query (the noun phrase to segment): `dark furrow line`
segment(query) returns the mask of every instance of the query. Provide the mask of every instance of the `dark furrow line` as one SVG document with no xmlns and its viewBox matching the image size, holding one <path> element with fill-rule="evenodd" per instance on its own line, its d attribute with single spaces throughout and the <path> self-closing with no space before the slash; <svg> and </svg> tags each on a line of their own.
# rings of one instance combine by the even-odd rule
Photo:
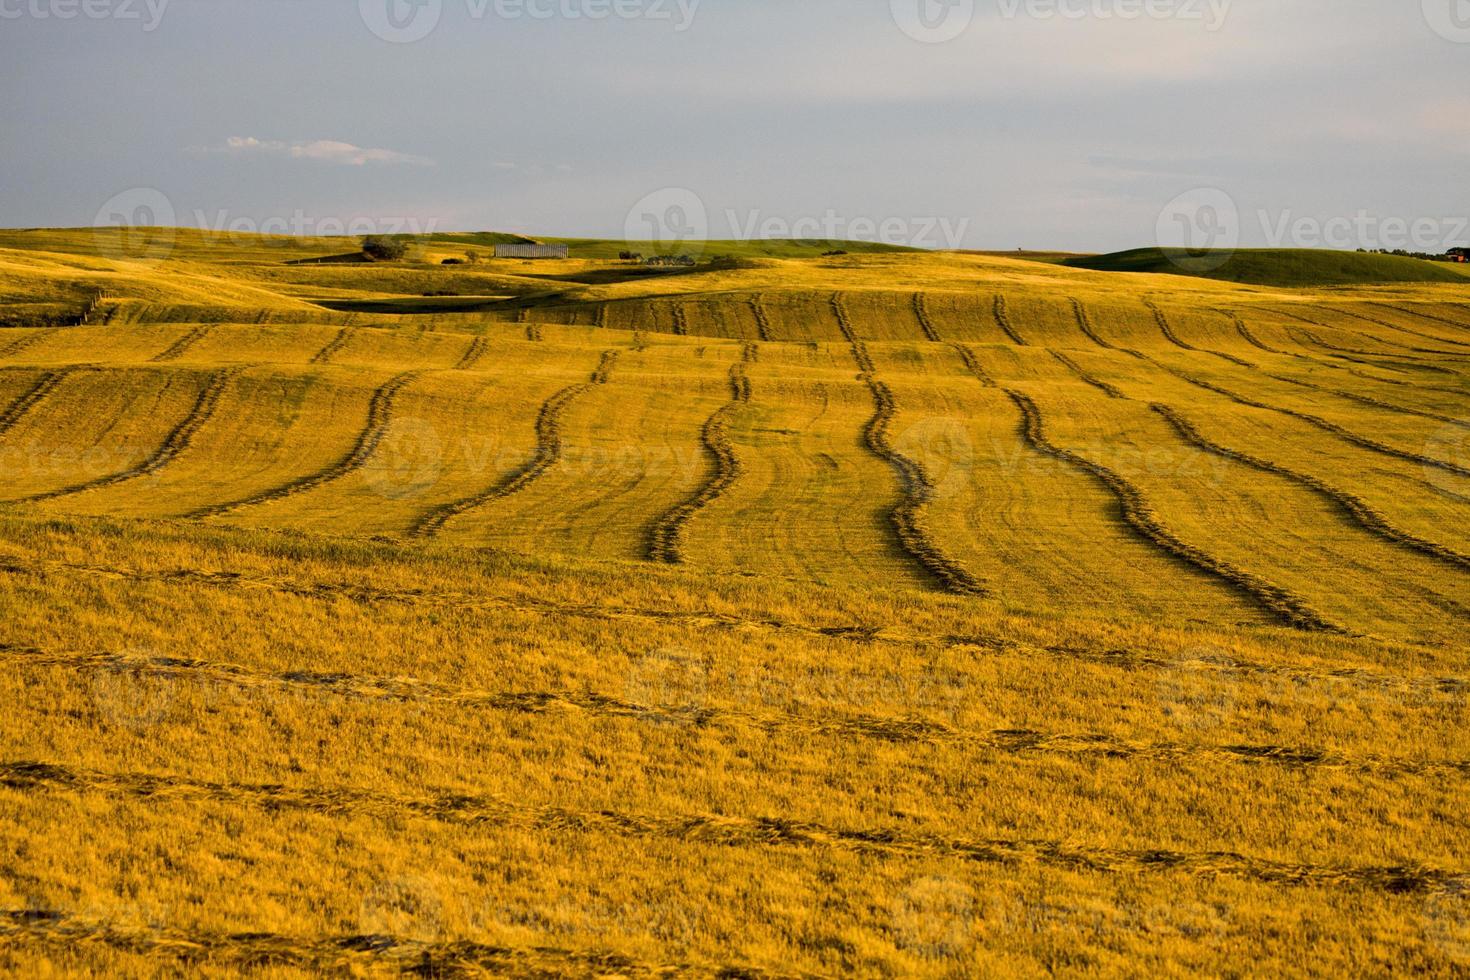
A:
<svg viewBox="0 0 1470 980">
<path fill-rule="evenodd" d="M 1288 326 L 1286 330 L 1293 340 L 1305 348 L 1316 348 L 1322 351 L 1322 357 L 1335 361 L 1339 360 L 1353 364 L 1376 367 L 1409 375 L 1411 368 L 1427 369 L 1442 373 L 1439 369 L 1425 365 L 1406 365 L 1400 362 L 1381 359 L 1369 359 L 1352 355 L 1348 350 L 1331 344 L 1316 334 Z M 1323 364 L 1327 363 L 1309 355 L 1298 355 Z M 1385 358 L 1393 356 L 1386 353 L 1379 353 L 1378 358 Z"/>
<path fill-rule="evenodd" d="M 916 292 L 913 297 L 913 306 L 915 314 L 924 335 L 930 342 L 941 343 L 942 339 L 933 322 L 927 307 L 927 299 L 924 292 Z"/>
<path fill-rule="evenodd" d="M 249 976 L 264 967 L 294 969 L 321 976 L 360 976 L 387 971 L 393 975 L 444 978 L 488 975 L 529 977 L 614 976 L 643 980 L 681 976 L 704 978 L 746 977 L 761 978 L 768 975 L 742 965 L 711 967 L 684 963 L 650 964 L 612 953 L 575 951 L 548 947 L 506 947 L 463 941 L 433 943 L 384 935 L 300 936 L 258 932 L 240 933 L 203 932 L 153 926 L 138 928 L 91 920 L 48 909 L 0 910 L 0 948 L 12 951 L 27 945 L 51 946 L 69 952 L 98 945 L 176 965 L 166 975 L 191 975 L 203 967 L 224 968 Z"/>
<path fill-rule="evenodd" d="M 176 360 L 199 342 L 214 329 L 214 325 L 198 325 L 176 341 L 166 349 L 151 359 L 151 363 L 164 363 Z"/>
<path fill-rule="evenodd" d="M 1260 371 L 1264 376 L 1296 386 L 1333 395 L 1365 405 L 1396 413 L 1433 420 L 1445 424 L 1462 428 L 1470 429 L 1470 421 L 1424 410 L 1386 402 L 1373 397 L 1274 374 L 1270 372 Z"/>
<path fill-rule="evenodd" d="M 1167 317 L 1160 307 L 1151 300 L 1145 300 L 1144 305 L 1149 309 L 1162 333 L 1169 342 L 1187 351 L 1196 352 L 1201 352 L 1199 349 L 1183 341 L 1174 331 Z"/>
<path fill-rule="evenodd" d="M 901 500 L 890 512 L 890 524 L 899 548 L 918 564 L 925 573 L 945 590 L 958 595 L 984 597 L 990 594 L 988 588 L 961 563 L 948 555 L 938 546 L 921 514 L 936 495 L 935 486 L 924 465 L 898 452 L 890 441 L 889 430 L 897 414 L 896 402 L 888 386 L 876 378 L 876 368 L 864 343 L 856 338 L 841 293 L 834 293 L 830 301 L 834 316 L 860 370 L 860 379 L 868 387 L 877 409 L 864 430 L 864 441 L 870 452 L 889 465 L 899 477 Z"/>
<path fill-rule="evenodd" d="M 485 335 L 481 335 L 474 338 L 466 352 L 456 365 L 455 370 L 465 371 L 473 369 L 489 350 L 489 338 Z"/>
<path fill-rule="evenodd" d="M 1334 330 L 1405 352 L 1401 354 L 1393 351 L 1371 351 L 1334 345 L 1317 335 L 1308 333 L 1315 343 L 1333 350 L 1368 356 L 1396 357 L 1406 361 L 1417 362 L 1424 359 L 1411 355 L 1420 354 L 1463 359 L 1465 355 L 1459 352 L 1422 348 L 1390 340 L 1360 331 L 1311 319 L 1295 312 L 1284 310 L 1276 310 L 1303 323 L 1321 328 Z M 1412 334 L 1415 332 L 1395 327 L 1391 324 L 1339 308 L 1331 307 L 1332 312 L 1351 317 L 1385 328 Z"/>
<path fill-rule="evenodd" d="M 821 626 L 782 620 L 699 611 L 573 603 L 534 596 L 497 597 L 480 594 L 385 589 L 350 583 L 278 579 L 188 568 L 143 570 L 77 562 L 43 561 L 28 566 L 0 558 L 0 573 L 45 578 L 76 573 L 140 584 L 191 585 L 243 594 L 264 592 L 321 602 L 350 602 L 371 610 L 388 603 L 414 608 L 472 610 L 581 619 L 602 623 L 633 622 L 649 627 L 674 625 L 698 630 L 714 630 L 742 635 L 757 631 L 794 635 L 815 641 L 834 640 L 911 649 L 979 649 L 995 653 L 1018 652 L 1032 657 L 1038 653 L 1065 660 L 1126 670 L 1176 671 L 1186 669 L 1229 676 L 1285 678 L 1322 687 L 1348 684 L 1365 690 L 1403 694 L 1407 703 L 1443 695 L 1457 696 L 1470 691 L 1470 677 L 1411 678 L 1359 668 L 1321 670 L 1288 664 L 1255 662 L 1219 653 L 1189 661 L 1118 649 L 1096 650 L 1061 644 L 1019 645 L 999 636 L 904 634 L 858 623 Z"/>
<path fill-rule="evenodd" d="M 595 319 L 595 326 L 600 329 L 608 329 L 610 314 L 610 304 L 606 303 L 602 303 L 597 307 L 597 311 Z"/>
<path fill-rule="evenodd" d="M 687 311 L 682 303 L 672 303 L 673 331 L 675 335 L 682 336 L 687 336 L 688 332 Z"/>
<path fill-rule="evenodd" d="M 764 306 L 762 295 L 757 294 L 750 301 L 750 305 L 757 327 L 758 338 L 764 342 L 770 342 L 773 338 L 769 316 Z"/>
<path fill-rule="evenodd" d="M 0 349 L 0 358 L 9 358 L 24 352 L 52 334 L 47 329 L 39 329 L 29 335 L 21 337 Z"/>
<path fill-rule="evenodd" d="M 692 814 L 646 815 L 608 809 L 593 811 L 509 802 L 500 798 L 453 793 L 406 796 L 350 788 L 307 788 L 273 784 L 222 783 L 173 775 L 105 772 L 42 762 L 0 762 L 0 786 L 21 793 L 99 794 L 155 803 L 214 803 L 288 811 L 389 820 L 415 818 L 458 827 L 493 825 L 536 831 L 612 835 L 634 839 L 658 839 L 713 846 L 853 852 L 894 859 L 948 859 L 1007 865 L 1033 864 L 1095 874 L 1171 873 L 1206 878 L 1225 876 L 1275 885 L 1375 889 L 1398 893 L 1437 893 L 1470 887 L 1470 874 L 1416 865 L 1382 866 L 1309 865 L 1266 860 L 1232 852 L 1188 852 L 1075 846 L 1056 841 L 1015 838 L 965 839 L 893 828 L 831 827 L 787 818 Z"/>
<path fill-rule="evenodd" d="M 178 657 L 143 657 L 106 651 L 87 653 L 54 652 L 24 645 L 0 644 L 0 654 L 20 667 L 183 680 L 203 679 L 247 692 L 284 690 L 345 700 L 442 706 L 455 711 L 470 710 L 539 716 L 565 711 L 658 724 L 683 723 L 732 731 L 755 729 L 771 735 L 825 736 L 907 744 L 960 744 L 970 749 L 1024 757 L 1059 756 L 1139 760 L 1143 762 L 1224 761 L 1279 765 L 1292 768 L 1349 770 L 1366 774 L 1470 776 L 1470 760 L 1432 760 L 1346 755 L 1312 747 L 1273 745 L 1144 742 L 1095 733 L 1063 733 L 1021 729 L 972 730 L 912 717 L 894 718 L 853 711 L 763 712 L 705 706 L 682 709 L 647 705 L 586 691 L 478 691 L 415 678 L 292 670 L 282 673 L 259 671 L 233 664 Z"/>
<path fill-rule="evenodd" d="M 214 372 L 201 390 L 189 412 L 167 435 L 157 450 L 137 465 L 121 472 L 64 488 L 20 498 L 26 502 L 42 502 L 88 491 L 113 486 L 156 473 L 173 461 L 189 448 L 198 432 L 215 414 L 219 401 L 230 382 L 244 371 L 246 367 L 236 367 Z"/>
<path fill-rule="evenodd" d="M 742 345 L 742 362 L 746 364 L 753 364 L 759 361 L 761 348 L 758 343 L 752 342 L 748 342 Z"/>
<path fill-rule="evenodd" d="M 1470 343 L 1419 331 L 1347 309 L 1333 307 L 1335 312 L 1384 328 L 1412 336 L 1456 347 L 1470 348 Z M 1465 358 L 1470 351 L 1447 351 L 1414 347 L 1406 348 L 1419 353 L 1438 354 L 1456 358 Z"/>
<path fill-rule="evenodd" d="M 997 388 L 996 382 L 982 366 L 974 352 L 969 346 L 952 341 L 949 345 L 956 351 L 967 369 L 984 387 Z"/>
<path fill-rule="evenodd" d="M 324 365 L 329 363 L 333 357 L 345 347 L 355 333 L 357 328 L 351 327 L 343 327 L 334 338 L 330 341 L 310 359 L 309 363 L 317 365 Z"/>
<path fill-rule="evenodd" d="M 1125 522 L 1145 540 L 1188 565 L 1221 581 L 1286 625 L 1300 630 L 1344 634 L 1348 632 L 1315 612 L 1298 596 L 1182 540 L 1164 526 L 1142 492 L 1119 474 L 1074 452 L 1057 447 L 1048 440 L 1040 410 L 1032 399 L 1018 391 L 1007 389 L 1007 393 L 1019 408 L 1023 417 L 1022 431 L 1027 442 L 1036 450 L 1089 473 L 1114 494 L 1121 506 Z"/>
<path fill-rule="evenodd" d="M 1078 328 L 1090 338 L 1092 342 L 1105 350 L 1116 351 L 1134 357 L 1143 357 L 1138 352 L 1128 347 L 1121 347 L 1105 340 L 1092 325 L 1092 316 L 1078 298 L 1072 297 L 1072 310 L 1078 320 Z"/>
<path fill-rule="evenodd" d="M 1300 420 L 1360 447 L 1403 460 L 1465 476 L 1470 478 L 1470 468 L 1419 454 L 1398 449 L 1357 434 L 1327 420 L 1292 409 L 1274 406 L 1247 398 L 1229 390 L 1191 376 L 1186 373 L 1159 362 L 1153 362 L 1167 372 L 1194 386 L 1213 392 L 1241 405 L 1284 415 Z"/>
<path fill-rule="evenodd" d="M 17 398 L 0 416 L 0 436 L 6 434 L 28 415 L 41 402 L 54 392 L 57 387 L 70 376 L 82 371 L 90 370 L 90 366 L 73 366 L 45 372 L 32 387 Z"/>
<path fill-rule="evenodd" d="M 1402 307 L 1383 303 L 1373 302 L 1368 305 L 1395 312 L 1408 314 L 1455 327 L 1461 330 L 1470 330 L 1470 323 L 1453 320 L 1406 306 Z M 1455 341 L 1447 341 L 1454 343 L 1460 343 Z"/>
<path fill-rule="evenodd" d="M 544 336 L 542 325 L 538 322 L 525 321 L 527 326 L 525 331 L 528 342 L 543 342 Z"/>
<path fill-rule="evenodd" d="M 1144 304 L 1154 315 L 1154 321 L 1170 343 L 1187 351 L 1192 351 L 1196 354 L 1206 354 L 1255 371 L 1255 365 L 1241 357 L 1203 347 L 1198 347 L 1185 341 L 1177 335 L 1166 313 L 1152 300 L 1144 300 Z M 1236 319 L 1236 326 L 1244 326 Z"/>
<path fill-rule="evenodd" d="M 588 382 L 571 385 L 552 395 L 540 408 L 535 424 L 537 443 L 531 458 L 514 471 L 480 493 L 436 507 L 421 516 L 408 533 L 411 538 L 429 538 L 439 534 L 450 520 L 497 500 L 508 498 L 524 490 L 543 476 L 561 460 L 563 453 L 562 421 L 565 414 L 579 398 L 598 386 L 607 384 L 618 357 L 618 352 L 609 350 L 603 353 L 597 368 Z"/>
<path fill-rule="evenodd" d="M 1462 571 L 1470 571 L 1470 557 L 1448 547 L 1419 537 L 1394 525 L 1366 501 L 1310 475 L 1298 472 L 1275 462 L 1218 444 L 1205 437 L 1192 423 L 1170 407 L 1162 404 L 1155 404 L 1150 407 L 1168 422 L 1185 441 L 1205 451 L 1264 472 L 1275 474 L 1313 491 L 1329 501 L 1357 527 L 1383 540 L 1452 565 Z"/>
<path fill-rule="evenodd" d="M 422 369 L 397 375 L 373 392 L 365 425 L 351 451 L 339 461 L 313 475 L 302 477 L 275 488 L 232 502 L 209 506 L 187 514 L 185 518 L 195 520 L 219 516 L 247 507 L 288 498 L 329 484 L 361 468 L 370 460 L 388 429 L 395 400 L 402 390 L 423 375 Z"/>
<path fill-rule="evenodd" d="M 997 324 L 1006 335 L 1018 346 L 1031 346 L 1019 334 L 1014 327 L 1009 314 L 1008 302 L 1003 294 L 998 293 L 995 298 L 993 310 L 993 314 Z"/>
<path fill-rule="evenodd" d="M 1126 400 L 1127 396 L 1117 387 L 1090 374 L 1065 355 L 1055 350 L 1048 350 L 1051 355 L 1076 375 L 1082 381 L 1101 390 L 1112 399 Z"/>
<path fill-rule="evenodd" d="M 1250 345 L 1265 352 L 1286 356 L 1304 357 L 1306 355 L 1292 354 L 1286 351 L 1278 350 L 1269 346 L 1259 339 L 1249 328 L 1238 314 L 1228 313 L 1233 319 L 1238 334 Z"/>
<path fill-rule="evenodd" d="M 648 534 L 647 558 L 651 561 L 677 565 L 685 562 L 685 541 L 688 525 L 699 512 L 713 503 L 730 490 L 743 473 L 743 465 L 729 437 L 728 430 L 734 415 L 751 400 L 751 386 L 743 362 L 733 365 L 729 373 L 731 400 L 716 410 L 705 422 L 701 431 L 701 445 L 713 464 L 713 471 L 708 479 L 690 498 L 674 507 L 655 522 Z M 747 345 L 747 351 L 754 345 Z"/>
</svg>

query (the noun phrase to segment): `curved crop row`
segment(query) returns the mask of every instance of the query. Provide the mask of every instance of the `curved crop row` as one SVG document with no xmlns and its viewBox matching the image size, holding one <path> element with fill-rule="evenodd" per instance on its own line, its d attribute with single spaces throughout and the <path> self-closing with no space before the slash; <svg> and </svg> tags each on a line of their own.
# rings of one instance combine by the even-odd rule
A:
<svg viewBox="0 0 1470 980">
<path fill-rule="evenodd" d="M 916 292 L 913 297 L 913 306 L 916 317 L 925 336 L 929 341 L 937 343 L 943 342 L 933 322 L 927 307 L 926 295 L 922 292 Z"/>
<path fill-rule="evenodd" d="M 489 338 L 485 334 L 475 337 L 464 355 L 456 365 L 455 370 L 465 371 L 473 369 L 489 350 Z"/>
<path fill-rule="evenodd" d="M 998 387 L 994 380 L 980 363 L 972 349 L 965 345 L 958 343 L 951 343 L 950 346 L 957 352 L 965 366 L 976 379 L 985 387 L 994 388 Z"/>
<path fill-rule="evenodd" d="M 1463 571 L 1470 571 L 1470 557 L 1443 545 L 1420 538 L 1395 526 L 1368 503 L 1355 495 L 1339 489 L 1311 475 L 1300 473 L 1269 460 L 1223 446 L 1208 439 L 1189 421 L 1169 406 L 1154 403 L 1152 410 L 1168 421 L 1182 439 L 1200 449 L 1264 472 L 1275 474 L 1314 491 L 1334 504 L 1360 528 L 1382 539 L 1455 566 Z"/>
<path fill-rule="evenodd" d="M 200 392 L 189 412 L 168 434 L 158 449 L 137 465 L 121 472 L 68 487 L 34 495 L 23 499 L 32 502 L 40 502 L 119 484 L 156 473 L 188 449 L 197 433 L 214 415 L 220 399 L 230 382 L 246 369 L 242 366 L 215 372 Z"/>
<path fill-rule="evenodd" d="M 411 537 L 424 538 L 437 535 L 450 520 L 492 502 L 518 493 L 539 479 L 561 459 L 563 453 L 562 418 L 576 400 L 597 386 L 607 384 L 618 357 L 617 351 L 606 351 L 589 381 L 569 386 L 552 395 L 540 408 L 535 424 L 537 443 L 533 456 L 517 469 L 489 488 L 475 495 L 437 507 L 422 516 L 410 531 Z"/>
<path fill-rule="evenodd" d="M 1394 894 L 1457 892 L 1470 886 L 1470 874 L 1416 866 L 1354 866 L 1294 864 L 1226 852 L 1181 852 L 1155 848 L 1127 850 L 1021 838 L 965 839 L 905 831 L 896 827 L 859 828 L 821 825 L 782 817 L 714 816 L 691 813 L 642 814 L 609 810 L 580 810 L 461 794 L 398 795 L 349 786 L 301 786 L 215 782 L 176 775 L 106 772 L 40 762 L 4 762 L 0 764 L 0 786 L 19 792 L 67 792 L 145 798 L 155 803 L 214 801 L 278 811 L 385 818 L 414 818 L 455 825 L 490 825 L 548 832 L 602 833 L 629 839 L 660 839 L 719 846 L 797 849 L 854 853 L 894 859 L 935 858 L 1002 864 L 1032 863 L 1092 874 L 1170 873 L 1205 878 L 1224 876 L 1275 885 L 1380 889 Z"/>
<path fill-rule="evenodd" d="M 1263 371 L 1264 376 L 1299 387 L 1329 394 L 1372 407 L 1395 413 L 1428 419 L 1452 426 L 1470 429 L 1470 421 L 1410 407 L 1398 405 L 1380 400 L 1374 397 L 1328 387 Z"/>
<path fill-rule="evenodd" d="M 675 335 L 684 336 L 688 336 L 688 328 L 687 311 L 684 304 L 680 303 L 672 303 L 673 331 Z"/>
<path fill-rule="evenodd" d="M 1070 301 L 1072 305 L 1075 318 L 1080 330 L 1099 347 L 1110 350 L 1119 350 L 1115 345 L 1101 337 L 1096 331 L 1088 311 L 1080 299 L 1073 297 Z"/>
<path fill-rule="evenodd" d="M 768 313 L 765 309 L 762 296 L 757 294 L 750 301 L 750 306 L 757 328 L 758 337 L 763 341 L 770 342 L 773 338 L 771 324 Z"/>
<path fill-rule="evenodd" d="M 1076 453 L 1054 446 L 1047 437 L 1041 412 L 1033 400 L 1021 392 L 1007 389 L 1007 393 L 1022 413 L 1024 438 L 1036 450 L 1089 473 L 1112 492 L 1120 503 L 1125 520 L 1141 537 L 1189 565 L 1224 582 L 1271 614 L 1281 622 L 1294 628 L 1318 632 L 1342 633 L 1347 632 L 1314 612 L 1297 596 L 1182 540 L 1164 526 L 1140 490 L 1117 473 Z"/>
<path fill-rule="evenodd" d="M 995 298 L 993 309 L 993 314 L 997 324 L 1004 333 L 1018 346 L 1030 346 L 1019 334 L 1014 327 L 1009 314 L 1008 302 L 1003 294 L 998 293 Z"/>
<path fill-rule="evenodd" d="M 900 453 L 891 443 L 889 430 L 897 414 L 897 405 L 890 389 L 868 371 L 863 378 L 873 396 L 878 409 L 865 430 L 865 441 L 872 452 L 889 463 L 900 477 L 902 500 L 890 513 L 890 521 L 904 550 L 947 590 L 955 594 L 981 597 L 989 595 L 989 589 L 962 564 L 942 551 L 923 519 L 923 512 L 936 496 L 935 485 L 924 464 Z M 868 359 L 864 350 L 862 359 Z"/>
<path fill-rule="evenodd" d="M 91 369 L 86 366 L 74 366 L 44 373 L 33 386 L 17 398 L 0 416 L 0 435 L 4 435 L 34 409 L 36 405 L 45 399 L 67 378 L 75 373 Z"/>
<path fill-rule="evenodd" d="M 1111 398 L 1116 399 L 1126 399 L 1127 397 L 1119 388 L 1088 373 L 1070 358 L 1056 350 L 1050 350 L 1049 353 L 1085 383 L 1101 390 Z"/>
<path fill-rule="evenodd" d="M 1190 384 L 1215 393 L 1241 405 L 1284 415 L 1300 420 L 1360 447 L 1403 460 L 1461 475 L 1470 478 L 1470 468 L 1446 461 L 1395 448 L 1360 435 L 1319 417 L 1287 408 L 1271 405 L 1248 398 L 1209 382 L 1200 380 L 1174 368 L 1155 362 L 1159 367 Z"/>
<path fill-rule="evenodd" d="M 372 396 L 366 423 L 352 450 L 338 462 L 315 474 L 297 479 L 281 486 L 237 501 L 202 508 L 187 515 L 191 519 L 215 517 L 246 507 L 285 499 L 323 486 L 362 468 L 369 460 L 386 434 L 390 423 L 395 399 L 404 388 L 422 376 L 423 371 L 411 371 L 397 376 L 375 390 Z"/>
<path fill-rule="evenodd" d="M 337 335 L 312 357 L 309 363 L 320 365 L 328 364 L 336 354 L 344 348 L 355 334 L 356 328 L 346 327 L 338 331 Z"/>
<path fill-rule="evenodd" d="M 1303 356 L 1301 355 L 1288 355 L 1288 352 L 1272 348 L 1259 339 L 1249 328 L 1238 314 L 1225 314 L 1232 316 L 1237 333 L 1250 345 L 1265 352 L 1286 356 Z"/>
<path fill-rule="evenodd" d="M 1419 331 L 1344 308 L 1334 308 L 1335 312 L 1390 330 L 1456 347 L 1470 348 L 1470 343 Z M 1467 351 L 1446 351 L 1413 347 L 1407 348 L 1420 353 L 1438 354 L 1461 358 L 1466 357 Z"/>
<path fill-rule="evenodd" d="M 743 363 L 738 363 L 730 369 L 731 400 L 713 413 L 701 428 L 701 440 L 704 450 L 715 465 L 709 480 L 691 497 L 673 508 L 655 523 L 649 534 L 648 556 L 650 560 L 670 564 L 682 564 L 684 560 L 684 539 L 688 524 L 697 513 L 724 495 L 742 475 L 743 467 L 728 434 L 729 425 L 736 412 L 751 401 L 751 386 Z"/>
<path fill-rule="evenodd" d="M 181 337 L 166 349 L 151 359 L 151 363 L 163 363 L 176 360 L 211 332 L 215 328 L 211 323 L 197 326 Z"/>
<path fill-rule="evenodd" d="M 1158 305 L 1151 300 L 1144 300 L 1145 306 L 1149 309 L 1162 333 L 1169 342 L 1185 350 L 1193 352 L 1200 352 L 1199 349 L 1184 341 L 1175 333 L 1166 315 Z"/>
<path fill-rule="evenodd" d="M 17 339 L 0 349 L 0 358 L 8 358 L 18 355 L 51 335 L 51 330 L 39 329 Z"/>
<path fill-rule="evenodd" d="M 1470 330 L 1470 323 L 1455 320 L 1407 307 L 1402 307 L 1384 303 L 1374 302 L 1366 304 L 1394 312 L 1404 313 L 1452 326 L 1462 330 Z"/>
</svg>

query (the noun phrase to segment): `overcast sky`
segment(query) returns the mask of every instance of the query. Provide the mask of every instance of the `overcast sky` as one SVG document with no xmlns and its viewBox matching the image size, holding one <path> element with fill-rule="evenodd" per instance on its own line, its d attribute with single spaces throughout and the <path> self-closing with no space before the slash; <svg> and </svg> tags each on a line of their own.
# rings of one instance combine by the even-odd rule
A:
<svg viewBox="0 0 1470 980">
<path fill-rule="evenodd" d="M 1185 221 L 1206 227 L 1234 220 L 1244 244 L 1271 244 L 1290 220 L 1289 245 L 1322 221 L 1350 236 L 1325 245 L 1396 245 L 1397 222 L 1416 222 L 1433 239 L 1463 238 L 1470 192 L 1470 0 L 326 0 L 0 0 L 0 226 L 85 225 L 155 189 L 180 224 L 327 231 L 348 223 L 411 221 L 411 227 L 621 237 L 630 223 L 672 222 L 720 237 L 791 229 L 979 248 L 1113 249 L 1152 243 L 1187 201 Z"/>
</svg>

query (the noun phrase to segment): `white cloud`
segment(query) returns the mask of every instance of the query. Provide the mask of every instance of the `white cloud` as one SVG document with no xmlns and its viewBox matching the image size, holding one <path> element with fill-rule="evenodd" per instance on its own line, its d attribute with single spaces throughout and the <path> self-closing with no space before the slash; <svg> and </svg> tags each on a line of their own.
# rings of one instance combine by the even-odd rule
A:
<svg viewBox="0 0 1470 980">
<path fill-rule="evenodd" d="M 365 148 L 349 143 L 332 140 L 314 140 L 289 142 L 235 136 L 227 139 L 224 144 L 210 147 L 196 148 L 196 152 L 231 154 L 235 155 L 254 154 L 280 156 L 346 166 L 361 167 L 375 164 L 386 165 L 434 166 L 434 161 L 425 157 L 379 148 Z"/>
</svg>

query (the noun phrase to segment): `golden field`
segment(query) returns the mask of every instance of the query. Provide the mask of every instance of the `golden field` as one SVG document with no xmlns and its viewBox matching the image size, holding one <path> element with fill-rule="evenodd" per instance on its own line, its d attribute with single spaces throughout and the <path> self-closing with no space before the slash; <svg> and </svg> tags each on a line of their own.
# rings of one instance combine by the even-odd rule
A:
<svg viewBox="0 0 1470 980">
<path fill-rule="evenodd" d="M 1094 272 L 1025 258 L 951 253 L 731 259 L 657 276 L 608 260 L 438 262 L 468 249 L 429 241 L 406 263 L 341 262 L 342 241 L 83 231 L 0 231 L 0 652 L 7 718 L 0 728 L 0 970 L 29 975 L 511 974 L 621 976 L 1361 975 L 1470 973 L 1470 663 L 1470 282 L 1285 289 L 1173 276 Z"/>
</svg>

